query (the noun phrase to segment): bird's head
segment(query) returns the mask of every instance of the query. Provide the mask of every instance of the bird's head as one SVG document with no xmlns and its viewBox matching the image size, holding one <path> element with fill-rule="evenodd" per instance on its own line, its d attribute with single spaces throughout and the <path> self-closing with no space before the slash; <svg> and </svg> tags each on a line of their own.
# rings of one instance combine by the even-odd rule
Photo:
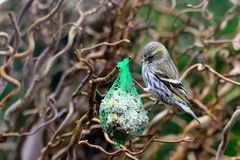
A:
<svg viewBox="0 0 240 160">
<path fill-rule="evenodd" d="M 164 45 L 158 42 L 151 41 L 153 42 L 149 42 L 143 49 L 142 56 L 143 58 L 142 63 L 148 63 L 153 61 L 154 60 L 158 60 L 162 58 L 163 56 L 168 54 L 168 52 Z"/>
</svg>

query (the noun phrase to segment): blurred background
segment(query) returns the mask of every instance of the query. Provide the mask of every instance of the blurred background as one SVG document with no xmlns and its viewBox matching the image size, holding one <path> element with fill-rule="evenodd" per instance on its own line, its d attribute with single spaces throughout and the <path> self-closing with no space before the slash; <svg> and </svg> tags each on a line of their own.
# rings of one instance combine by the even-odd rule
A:
<svg viewBox="0 0 240 160">
<path fill-rule="evenodd" d="M 0 160 L 66 159 L 92 160 L 99 159 L 139 159 L 148 160 L 152 159 L 191 160 L 222 159 L 240 159 L 240 123 L 236 121 L 240 118 L 240 112 L 238 106 L 240 102 L 240 0 L 148 0 L 53 0 L 0 0 L 0 7 L 0 149 Z M 117 72 L 114 68 L 118 62 L 131 55 L 132 60 L 130 65 L 131 73 L 138 91 L 141 96 L 150 119 L 149 124 L 141 136 L 129 142 L 125 142 L 119 151 L 103 132 L 98 120 L 98 112 L 101 101 L 113 82 Z M 140 86 L 144 86 L 141 75 L 141 52 L 144 45 L 153 40 L 163 43 L 169 51 L 179 71 L 183 84 L 187 90 L 190 101 L 204 128 L 200 128 L 190 115 L 161 104 L 154 105 L 154 97 L 144 92 Z M 195 141 L 187 141 L 188 136 Z M 109 75 L 109 77 L 97 79 Z"/>
</svg>

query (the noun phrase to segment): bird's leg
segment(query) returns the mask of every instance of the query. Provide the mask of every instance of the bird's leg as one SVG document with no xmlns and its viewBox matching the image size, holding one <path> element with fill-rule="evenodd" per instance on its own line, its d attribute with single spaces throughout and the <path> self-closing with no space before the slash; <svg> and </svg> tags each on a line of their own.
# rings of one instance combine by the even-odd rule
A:
<svg viewBox="0 0 240 160">
<path fill-rule="evenodd" d="M 157 105 L 160 101 L 157 99 L 156 98 L 154 105 Z"/>
<path fill-rule="evenodd" d="M 156 105 L 160 102 L 157 98 L 154 102 L 155 103 L 151 105 L 153 106 L 149 107 L 148 111 L 149 110 L 150 110 Z"/>
</svg>

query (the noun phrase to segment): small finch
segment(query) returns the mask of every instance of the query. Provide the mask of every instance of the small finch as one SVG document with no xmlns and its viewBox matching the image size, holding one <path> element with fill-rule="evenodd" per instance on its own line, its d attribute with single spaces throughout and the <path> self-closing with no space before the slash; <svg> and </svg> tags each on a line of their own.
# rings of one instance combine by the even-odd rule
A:
<svg viewBox="0 0 240 160">
<path fill-rule="evenodd" d="M 201 124 L 197 117 L 191 108 L 192 107 L 190 103 L 187 98 L 187 93 L 184 88 L 181 82 L 180 83 L 178 72 L 165 46 L 158 42 L 149 42 L 143 49 L 142 74 L 144 82 L 146 86 L 144 90 L 153 94 L 160 100 L 166 104 L 176 107 L 186 112 L 192 116 L 201 126 Z"/>
</svg>

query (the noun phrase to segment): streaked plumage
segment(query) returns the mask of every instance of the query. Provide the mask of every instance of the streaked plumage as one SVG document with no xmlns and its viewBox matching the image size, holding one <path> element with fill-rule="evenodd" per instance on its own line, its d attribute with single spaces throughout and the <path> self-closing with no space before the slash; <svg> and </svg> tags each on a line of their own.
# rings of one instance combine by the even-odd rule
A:
<svg viewBox="0 0 240 160">
<path fill-rule="evenodd" d="M 192 107 L 187 98 L 187 93 L 184 88 L 181 82 L 180 83 L 178 72 L 166 48 L 160 43 L 158 42 L 150 42 L 144 47 L 143 52 L 143 57 L 142 74 L 144 82 L 146 86 L 145 91 L 151 92 L 153 94 L 163 102 L 178 108 L 188 113 L 194 117 L 200 125 L 201 125 L 197 117 L 194 113 L 191 108 Z"/>
</svg>

